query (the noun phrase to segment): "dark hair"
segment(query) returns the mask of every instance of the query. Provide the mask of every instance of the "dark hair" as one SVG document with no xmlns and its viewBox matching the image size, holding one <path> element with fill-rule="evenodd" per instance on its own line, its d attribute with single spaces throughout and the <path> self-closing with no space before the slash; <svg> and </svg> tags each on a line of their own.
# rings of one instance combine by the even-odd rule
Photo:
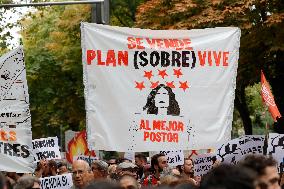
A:
<svg viewBox="0 0 284 189">
<path fill-rule="evenodd" d="M 191 161 L 193 166 L 194 166 L 194 162 L 192 158 L 184 158 L 184 164 L 182 165 L 178 165 L 176 167 L 179 171 L 181 174 L 183 172 L 182 167 L 183 166 L 184 166 L 184 165 L 188 159 L 189 160 Z"/>
<path fill-rule="evenodd" d="M 157 115 L 158 113 L 158 109 L 155 105 L 155 98 L 158 91 L 162 87 L 168 91 L 169 99 L 169 105 L 167 109 L 167 115 L 176 115 L 174 116 L 180 115 L 180 109 L 178 103 L 175 98 L 175 95 L 170 87 L 163 85 L 165 84 L 161 84 L 159 85 L 151 91 L 147 98 L 147 102 L 145 106 L 144 105 L 143 110 L 147 110 L 147 114 L 153 114 Z"/>
<path fill-rule="evenodd" d="M 113 182 L 108 181 L 104 180 L 98 180 L 100 181 L 95 181 L 90 184 L 83 189 L 122 189 L 119 185 Z"/>
<path fill-rule="evenodd" d="M 0 172 L 0 189 L 3 189 L 6 184 L 4 183 L 6 183 L 4 175 Z"/>
<path fill-rule="evenodd" d="M 145 155 L 140 153 L 138 154 L 137 155 L 136 153 L 135 158 L 137 158 L 144 161 L 145 162 L 147 162 L 147 159 Z"/>
<path fill-rule="evenodd" d="M 260 176 L 265 174 L 265 168 L 271 166 L 276 166 L 277 164 L 277 162 L 272 158 L 274 157 L 269 156 L 269 157 L 262 155 L 255 155 L 251 154 L 251 155 L 246 156 L 243 161 L 240 162 L 240 166 L 241 165 L 245 167 L 249 168 L 253 170 Z"/>
<path fill-rule="evenodd" d="M 162 153 L 158 153 L 160 154 L 154 154 L 156 155 L 152 156 L 151 161 L 151 168 L 153 172 L 155 169 L 154 165 L 155 167 L 155 165 L 159 165 L 158 158 L 166 155 Z"/>
<path fill-rule="evenodd" d="M 200 189 L 254 189 L 255 187 L 254 182 L 256 178 L 256 173 L 253 171 L 247 168 L 240 166 L 229 165 L 225 164 L 222 164 L 217 167 L 211 170 L 208 174 L 204 176 L 200 184 Z"/>
</svg>

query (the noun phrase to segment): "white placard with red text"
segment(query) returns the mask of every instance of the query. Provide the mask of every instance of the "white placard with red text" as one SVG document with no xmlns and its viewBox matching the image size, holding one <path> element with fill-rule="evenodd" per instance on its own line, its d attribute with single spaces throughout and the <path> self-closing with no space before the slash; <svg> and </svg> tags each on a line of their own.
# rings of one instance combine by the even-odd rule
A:
<svg viewBox="0 0 284 189">
<path fill-rule="evenodd" d="M 82 23 L 81 27 L 82 39 L 82 49 L 87 120 L 88 144 L 90 148 L 100 150 L 133 151 L 146 151 L 204 149 L 211 148 L 230 139 L 230 135 L 233 115 L 235 88 L 240 42 L 240 30 L 234 27 L 214 28 L 198 30 L 152 30 L 116 27 L 86 23 Z"/>
</svg>

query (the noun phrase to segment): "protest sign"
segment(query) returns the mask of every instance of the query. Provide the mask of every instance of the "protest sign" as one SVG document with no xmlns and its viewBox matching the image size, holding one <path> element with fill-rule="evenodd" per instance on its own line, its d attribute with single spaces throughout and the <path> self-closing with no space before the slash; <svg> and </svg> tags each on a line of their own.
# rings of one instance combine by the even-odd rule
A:
<svg viewBox="0 0 284 189">
<path fill-rule="evenodd" d="M 66 174 L 54 176 L 42 178 L 40 178 L 40 185 L 41 189 L 69 189 L 73 186 L 72 175 L 71 173 L 67 174 Z"/>
<path fill-rule="evenodd" d="M 245 157 L 245 155 L 250 154 L 263 154 L 263 149 L 265 136 L 263 135 L 246 135 L 232 140 L 231 140 L 217 148 L 217 159 L 218 159 L 223 162 L 235 164 L 237 163 Z"/>
<path fill-rule="evenodd" d="M 208 153 L 209 154 L 202 154 L 195 156 L 194 161 L 194 176 L 201 176 L 205 174 L 211 170 L 213 166 L 213 164 L 216 159 L 216 155 Z"/>
<path fill-rule="evenodd" d="M 167 158 L 167 163 L 171 166 L 183 165 L 184 163 L 184 154 L 182 150 L 178 150 L 176 151 L 160 151 L 160 153 L 164 154 Z"/>
<path fill-rule="evenodd" d="M 87 122 L 88 144 L 90 148 L 99 150 L 132 151 L 152 151 L 181 149 L 182 150 L 213 148 L 216 144 L 221 143 L 230 139 L 231 127 L 233 114 L 235 82 L 237 70 L 240 35 L 240 30 L 234 27 L 197 30 L 149 30 L 108 26 L 88 23 L 82 23 L 81 29 L 84 78 Z"/>
<path fill-rule="evenodd" d="M 273 133 L 269 133 L 268 146 L 267 150 L 267 154 L 272 155 L 275 160 L 277 160 L 278 164 L 278 172 L 283 173 L 284 171 L 284 134 Z"/>
<path fill-rule="evenodd" d="M 36 139 L 32 141 L 33 151 L 34 157 L 36 162 L 38 162 L 42 159 L 50 160 L 51 159 L 61 159 L 61 154 L 59 148 L 58 142 L 58 138 L 56 137 L 50 137 L 46 138 Z"/>
<path fill-rule="evenodd" d="M 23 51 L 22 47 L 13 50 L 4 55 L 0 59 L 0 133 L 1 131 L 0 140 L 0 161 L 1 159 L 0 170 L 3 171 L 25 173 L 34 172 L 33 163 L 33 156 L 30 147 L 32 142 L 31 121 L 31 117 L 29 107 L 29 97 L 26 76 Z"/>
<path fill-rule="evenodd" d="M 65 142 L 67 143 L 66 153 L 66 158 L 69 163 L 72 163 L 74 159 L 74 157 L 82 155 L 94 157 L 96 157 L 96 155 L 95 151 L 91 150 L 88 149 L 88 147 L 86 137 L 86 132 L 84 131 L 80 131 L 82 132 L 78 132 L 74 133 L 74 137 L 70 140 Z"/>
<path fill-rule="evenodd" d="M 97 157 L 88 156 L 82 155 L 78 155 L 80 156 L 75 156 L 73 157 L 73 161 L 76 160 L 83 160 L 89 163 L 90 166 L 94 161 L 100 159 Z"/>
</svg>

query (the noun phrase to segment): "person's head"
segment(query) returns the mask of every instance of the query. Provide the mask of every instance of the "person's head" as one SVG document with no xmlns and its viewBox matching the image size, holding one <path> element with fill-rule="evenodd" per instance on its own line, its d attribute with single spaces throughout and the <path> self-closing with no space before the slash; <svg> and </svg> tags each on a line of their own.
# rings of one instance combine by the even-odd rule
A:
<svg viewBox="0 0 284 189">
<path fill-rule="evenodd" d="M 91 183 L 86 187 L 83 189 L 122 189 L 119 185 L 113 182 L 112 182 L 105 180 L 98 180 L 100 181 L 95 181 Z"/>
<path fill-rule="evenodd" d="M 150 164 L 147 164 L 143 166 L 143 172 L 145 178 L 146 176 L 146 178 L 150 175 L 152 171 L 151 166 Z"/>
<path fill-rule="evenodd" d="M 180 173 L 176 168 L 172 167 L 165 167 L 161 173 L 160 177 L 160 181 L 162 185 L 167 185 L 172 186 L 176 185 L 181 178 Z"/>
<path fill-rule="evenodd" d="M 116 165 L 117 163 L 117 159 L 115 157 L 111 157 L 108 161 L 108 163 L 107 161 L 108 165 Z"/>
<path fill-rule="evenodd" d="M 168 167 L 167 159 L 165 155 L 161 153 L 157 154 L 155 154 L 151 159 L 151 167 L 153 171 L 154 169 L 155 173 L 159 173 L 162 172 L 165 167 Z"/>
<path fill-rule="evenodd" d="M 67 163 L 64 161 L 59 162 L 57 163 L 58 173 L 60 175 L 69 173 L 68 172 Z"/>
<path fill-rule="evenodd" d="M 6 183 L 4 175 L 0 172 L 0 189 L 6 189 Z"/>
<path fill-rule="evenodd" d="M 194 169 L 193 160 L 189 158 L 185 158 L 184 161 L 184 163 L 181 167 L 182 174 L 183 173 L 187 175 L 190 175 L 190 177 L 193 177 L 194 171 Z"/>
<path fill-rule="evenodd" d="M 225 164 L 221 164 L 221 165 L 209 171 L 208 174 L 203 177 L 201 182 L 200 185 L 200 189 L 255 189 L 256 185 L 255 181 L 256 177 L 255 172 L 247 168 L 240 166 L 229 165 Z"/>
<path fill-rule="evenodd" d="M 117 167 L 117 176 L 120 178 L 125 175 L 128 175 L 134 177 L 136 180 L 137 178 L 137 166 L 135 164 L 128 162 L 124 162 L 120 163 Z"/>
<path fill-rule="evenodd" d="M 14 189 L 40 189 L 40 180 L 37 178 L 32 176 L 26 175 L 18 179 L 18 181 L 14 187 Z"/>
<path fill-rule="evenodd" d="M 135 157 L 135 163 L 139 168 L 143 168 L 143 166 L 147 163 L 147 159 L 145 155 L 141 154 L 136 154 Z"/>
<path fill-rule="evenodd" d="M 53 160 L 44 160 L 46 161 L 45 164 L 46 165 L 43 171 L 43 175 L 44 177 L 53 176 L 53 174 L 56 174 L 57 170 L 57 163 Z"/>
<path fill-rule="evenodd" d="M 72 168 L 72 172 L 73 182 L 75 186 L 76 187 L 80 189 L 84 188 L 88 183 L 91 180 L 87 179 L 90 178 L 90 169 L 89 165 L 86 161 L 80 160 L 75 160 L 77 161 L 73 161 Z"/>
<path fill-rule="evenodd" d="M 136 179 L 131 176 L 127 175 L 123 175 L 120 179 L 119 182 L 122 189 L 138 189 L 139 187 L 139 185 Z"/>
<path fill-rule="evenodd" d="M 105 162 L 101 160 L 96 160 L 92 163 L 91 167 L 92 173 L 93 171 L 94 177 L 95 179 L 99 179 L 106 178 L 108 174 L 108 164 Z"/>
<path fill-rule="evenodd" d="M 280 177 L 277 170 L 277 163 L 272 157 L 268 157 L 261 155 L 249 155 L 244 158 L 244 159 L 240 164 L 245 167 L 249 168 L 253 170 L 257 173 L 258 183 L 260 187 L 260 188 L 271 189 L 280 189 L 279 183 Z"/>
<path fill-rule="evenodd" d="M 161 108 L 167 108 L 167 115 L 179 115 L 180 113 L 180 109 L 178 103 L 175 98 L 175 94 L 173 92 L 171 88 L 163 84 L 161 84 L 152 90 L 148 96 L 146 104 L 143 108 L 143 110 L 147 110 L 147 114 L 158 114 L 158 109 Z"/>
</svg>

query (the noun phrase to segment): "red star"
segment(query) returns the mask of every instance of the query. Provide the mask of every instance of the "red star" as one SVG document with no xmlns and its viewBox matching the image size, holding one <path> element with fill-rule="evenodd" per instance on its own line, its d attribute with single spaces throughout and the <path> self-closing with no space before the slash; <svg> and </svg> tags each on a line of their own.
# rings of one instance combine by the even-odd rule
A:
<svg viewBox="0 0 284 189">
<path fill-rule="evenodd" d="M 155 82 L 151 82 L 151 87 L 149 88 L 156 88 L 158 86 L 159 82 L 159 81 Z"/>
<path fill-rule="evenodd" d="M 164 80 L 165 76 L 168 76 L 166 72 L 166 70 L 158 70 L 159 72 L 158 76 L 159 74 Z"/>
<path fill-rule="evenodd" d="M 189 89 L 188 83 L 187 85 L 187 81 L 183 82 L 179 81 L 180 85 L 179 89 L 180 88 L 181 88 L 185 91 L 188 87 Z"/>
<path fill-rule="evenodd" d="M 174 81 L 170 82 L 166 82 L 166 85 L 171 88 L 175 88 Z"/>
<path fill-rule="evenodd" d="M 176 75 L 177 79 L 178 78 L 182 75 L 183 75 L 181 71 L 181 69 L 173 69 L 174 73 L 173 75 Z"/>
<path fill-rule="evenodd" d="M 134 87 L 140 90 L 140 91 L 144 88 L 145 88 L 143 80 L 142 82 L 139 82 L 135 81 L 136 83 L 136 87 Z"/>
<path fill-rule="evenodd" d="M 146 72 L 148 71 L 144 71 L 144 77 L 148 78 L 150 80 L 152 76 L 153 76 L 152 71 Z"/>
</svg>

